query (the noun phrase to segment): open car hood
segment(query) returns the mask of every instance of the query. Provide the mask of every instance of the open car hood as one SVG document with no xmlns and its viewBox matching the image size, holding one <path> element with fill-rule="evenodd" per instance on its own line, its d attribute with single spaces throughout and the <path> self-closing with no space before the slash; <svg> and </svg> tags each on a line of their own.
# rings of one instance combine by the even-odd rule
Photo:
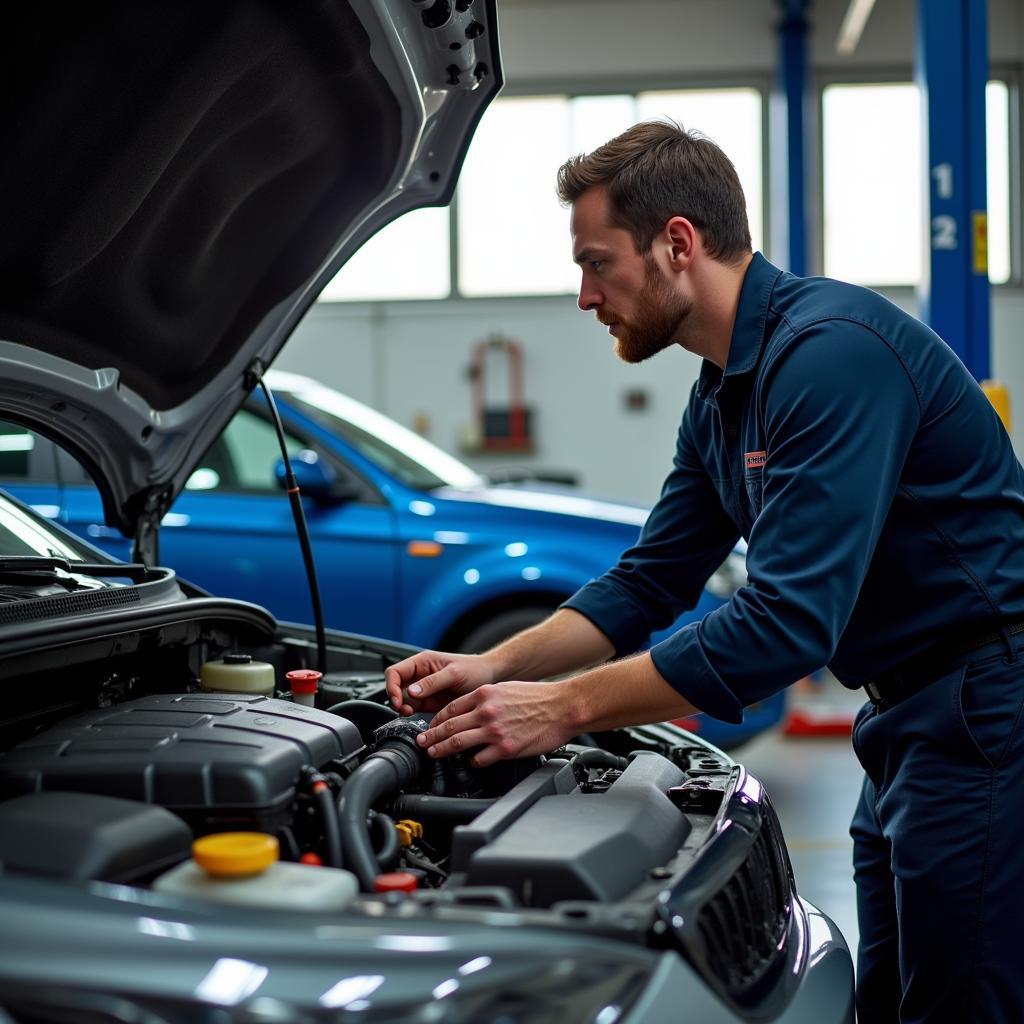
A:
<svg viewBox="0 0 1024 1024">
<path fill-rule="evenodd" d="M 256 383 L 251 370 L 271 362 L 315 297 L 355 250 L 383 225 L 412 208 L 448 203 L 473 130 L 501 84 L 494 0 L 316 0 L 295 4 L 264 0 L 107 3 L 68 6 L 44 1 L 11 11 L 0 44 L 0 224 L 0 412 L 55 440 L 79 458 L 102 491 L 107 521 L 138 541 L 155 527 L 199 460 Z"/>
</svg>

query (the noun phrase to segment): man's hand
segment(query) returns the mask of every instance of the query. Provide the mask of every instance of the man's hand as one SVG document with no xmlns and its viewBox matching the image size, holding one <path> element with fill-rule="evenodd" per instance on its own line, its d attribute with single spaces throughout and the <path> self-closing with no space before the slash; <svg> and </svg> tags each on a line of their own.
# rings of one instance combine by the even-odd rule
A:
<svg viewBox="0 0 1024 1024">
<path fill-rule="evenodd" d="M 388 697 L 392 706 L 402 714 L 407 715 L 422 711 L 438 711 L 455 698 L 472 692 L 478 687 L 495 681 L 494 670 L 484 656 L 423 651 L 387 669 L 385 675 Z"/>
<path fill-rule="evenodd" d="M 550 752 L 582 732 L 669 720 L 695 713 L 698 709 L 671 687 L 655 668 L 649 652 L 557 682 L 523 682 L 475 683 L 464 695 L 454 697 L 434 716 L 430 728 L 416 738 L 418 743 L 434 758 L 480 748 L 471 761 L 479 769 L 502 759 Z"/>
<path fill-rule="evenodd" d="M 611 642 L 585 617 L 571 609 L 560 609 L 543 623 L 517 634 L 483 655 L 466 655 L 424 651 L 386 670 L 385 676 L 389 701 L 394 708 L 406 716 L 421 711 L 437 711 L 454 698 L 470 693 L 480 686 L 499 682 L 504 679 L 534 680 L 566 673 L 608 658 L 615 652 Z"/>
<path fill-rule="evenodd" d="M 453 699 L 434 716 L 429 730 L 417 736 L 417 741 L 433 758 L 442 757 L 479 747 L 483 748 L 472 759 L 473 767 L 482 768 L 499 760 L 549 752 L 571 739 L 579 731 L 574 725 L 570 688 L 560 683 L 514 681 L 481 685 L 468 694 Z"/>
</svg>

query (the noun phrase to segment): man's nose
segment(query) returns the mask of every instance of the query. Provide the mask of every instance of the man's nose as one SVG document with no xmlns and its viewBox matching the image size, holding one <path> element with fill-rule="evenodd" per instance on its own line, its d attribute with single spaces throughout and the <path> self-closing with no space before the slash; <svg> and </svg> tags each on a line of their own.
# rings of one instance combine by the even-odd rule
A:
<svg viewBox="0 0 1024 1024">
<path fill-rule="evenodd" d="M 603 304 L 603 295 L 598 289 L 588 284 L 585 275 L 580 286 L 578 298 L 578 307 L 583 311 L 589 311 Z"/>
</svg>

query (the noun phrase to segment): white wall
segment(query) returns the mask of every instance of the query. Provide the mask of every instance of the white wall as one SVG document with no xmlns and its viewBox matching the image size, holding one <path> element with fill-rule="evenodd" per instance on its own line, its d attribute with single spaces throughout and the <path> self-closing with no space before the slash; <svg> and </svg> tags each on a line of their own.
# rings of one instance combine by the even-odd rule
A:
<svg viewBox="0 0 1024 1024">
<path fill-rule="evenodd" d="M 683 351 L 667 352 L 636 368 L 617 361 L 606 332 L 569 297 L 367 304 L 320 304 L 312 309 L 276 365 L 314 376 L 373 405 L 409 426 L 425 417 L 430 439 L 456 452 L 461 430 L 471 419 L 470 385 L 465 372 L 474 344 L 493 333 L 511 337 L 524 347 L 527 402 L 535 408 L 538 448 L 534 456 L 465 456 L 477 468 L 529 466 L 576 471 L 586 487 L 625 499 L 653 502 L 670 460 L 675 430 L 699 361 Z M 583 82 L 600 88 L 652 83 L 677 84 L 726 76 L 769 77 L 775 68 L 777 8 L 770 0 L 527 0 L 499 0 L 506 80 L 519 91 Z M 913 0 L 883 0 L 876 4 L 854 59 L 838 58 L 833 45 L 847 0 L 816 0 L 812 8 L 812 62 L 819 75 L 842 69 L 909 68 L 914 41 Z M 1024 455 L 1024 290 L 1003 287 L 993 290 L 993 372 L 1008 384 L 1014 398 L 1014 437 L 1018 452 Z M 991 61 L 1019 69 L 1024 61 L 1024 4 L 1019 0 L 989 0 Z M 625 391 L 644 388 L 651 398 L 646 412 L 628 412 L 623 405 Z M 916 312 L 913 293 L 905 288 L 890 294 L 901 306 Z M 492 371 L 489 393 L 499 400 L 504 390 L 500 374 Z"/>
</svg>

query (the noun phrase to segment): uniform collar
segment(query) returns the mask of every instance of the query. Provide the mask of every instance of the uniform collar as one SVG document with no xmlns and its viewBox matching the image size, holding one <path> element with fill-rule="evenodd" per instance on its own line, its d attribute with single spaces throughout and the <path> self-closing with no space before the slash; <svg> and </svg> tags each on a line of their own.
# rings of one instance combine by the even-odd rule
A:
<svg viewBox="0 0 1024 1024">
<path fill-rule="evenodd" d="M 714 396 L 729 378 L 749 372 L 757 364 L 763 344 L 770 299 L 776 280 L 782 272 L 756 251 L 744 276 L 724 374 L 716 365 L 707 360 L 703 362 L 697 387 L 698 398 L 714 403 Z"/>
</svg>

